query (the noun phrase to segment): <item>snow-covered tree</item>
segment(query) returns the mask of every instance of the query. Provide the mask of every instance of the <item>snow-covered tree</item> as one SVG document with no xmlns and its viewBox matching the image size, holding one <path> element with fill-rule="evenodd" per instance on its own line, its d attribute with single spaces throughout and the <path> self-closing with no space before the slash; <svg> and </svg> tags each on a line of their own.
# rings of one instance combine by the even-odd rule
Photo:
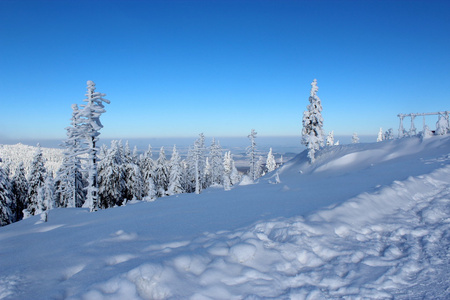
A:
<svg viewBox="0 0 450 300">
<path fill-rule="evenodd" d="M 11 183 L 8 177 L 2 168 L 0 166 L 0 227 L 11 223 L 15 221 L 16 219 L 11 208 L 13 207 L 13 196 Z"/>
<path fill-rule="evenodd" d="M 211 185 L 220 185 L 224 182 L 222 182 L 223 175 L 222 177 L 223 172 L 222 151 L 219 141 L 216 142 L 214 138 L 213 139 L 210 148 L 209 162 L 211 166 L 211 175 L 210 173 L 211 181 Z"/>
<path fill-rule="evenodd" d="M 394 133 L 393 128 L 390 128 L 385 132 L 383 140 L 393 140 L 394 138 Z"/>
<path fill-rule="evenodd" d="M 83 133 L 80 129 L 79 125 L 82 121 L 79 120 L 79 111 L 78 107 L 75 103 L 72 107 L 72 111 L 71 126 L 66 127 L 66 132 L 67 138 L 62 145 L 65 149 L 63 162 L 56 175 L 55 186 L 55 195 L 58 206 L 67 207 L 81 207 L 85 197 L 85 185 L 82 174 L 82 169 L 80 155 L 86 152 L 88 144 Z"/>
<path fill-rule="evenodd" d="M 321 114 L 322 108 L 321 101 L 317 94 L 318 90 L 317 81 L 315 78 L 311 84 L 311 89 L 309 99 L 310 104 L 307 106 L 307 110 L 303 112 L 303 117 L 302 124 L 303 122 L 302 137 L 302 144 L 305 145 L 308 151 L 308 156 L 312 164 L 315 160 L 315 152 L 324 146 L 323 118 Z"/>
<path fill-rule="evenodd" d="M 223 185 L 225 190 L 230 190 L 231 186 L 235 185 L 239 183 L 241 179 L 240 175 L 235 166 L 235 164 L 230 151 L 229 151 L 224 154 L 223 165 Z"/>
<path fill-rule="evenodd" d="M 448 133 L 449 129 L 449 123 L 448 116 L 442 115 L 440 115 L 438 120 L 436 124 L 436 131 L 435 131 L 437 135 L 444 135 Z"/>
<path fill-rule="evenodd" d="M 144 195 L 144 182 L 141 170 L 140 170 L 139 166 L 134 163 L 132 159 L 125 165 L 126 185 L 126 192 L 125 199 L 131 200 L 134 199 L 142 199 Z"/>
<path fill-rule="evenodd" d="M 199 133 L 199 138 L 195 141 L 194 146 L 192 149 L 193 169 L 194 173 L 195 191 L 196 194 L 199 194 L 204 187 L 204 173 L 206 160 L 205 157 L 205 148 L 204 137 L 203 133 Z"/>
<path fill-rule="evenodd" d="M 423 131 L 422 131 L 421 135 L 423 139 L 426 139 L 433 136 L 433 133 L 432 132 L 427 125 L 424 125 Z"/>
<path fill-rule="evenodd" d="M 256 180 L 258 178 L 258 174 L 257 166 L 258 158 L 257 151 L 256 138 L 257 132 L 253 129 L 252 128 L 250 135 L 247 136 L 250 140 L 251 145 L 247 147 L 247 154 L 249 157 L 250 167 L 249 171 L 249 175 L 252 180 Z"/>
<path fill-rule="evenodd" d="M 352 139 L 352 143 L 356 144 L 354 143 L 359 143 L 359 138 L 356 132 L 354 133 L 353 134 Z"/>
<path fill-rule="evenodd" d="M 383 132 L 381 126 L 380 129 L 378 133 L 377 140 L 377 142 L 379 142 L 383 141 L 383 136 L 384 138 Z"/>
<path fill-rule="evenodd" d="M 333 146 L 334 144 L 334 131 L 333 131 L 329 132 L 329 133 L 326 140 L 326 146 Z"/>
<path fill-rule="evenodd" d="M 26 204 L 26 208 L 30 215 L 34 215 L 36 210 L 39 204 L 38 201 L 38 193 L 39 189 L 43 187 L 45 182 L 46 174 L 46 169 L 44 164 L 44 160 L 41 149 L 39 143 L 31 163 L 29 172 L 28 181 L 29 186 L 27 203 Z"/>
<path fill-rule="evenodd" d="M 180 155 L 179 155 L 175 145 L 174 145 L 171 158 L 169 164 L 170 170 L 169 174 L 168 195 L 170 195 L 179 194 L 184 192 L 182 185 L 182 173 L 181 160 Z"/>
<path fill-rule="evenodd" d="M 110 104 L 110 100 L 102 98 L 106 95 L 95 91 L 95 83 L 92 81 L 87 81 L 87 88 L 86 99 L 82 100 L 87 103 L 81 107 L 84 107 L 79 112 L 77 116 L 79 121 L 78 125 L 80 132 L 84 137 L 88 144 L 86 151 L 88 155 L 88 181 L 86 201 L 83 206 L 90 208 L 91 212 L 97 210 L 98 206 L 98 194 L 97 171 L 98 149 L 96 146 L 100 133 L 99 131 L 103 126 L 100 121 L 100 117 L 102 113 L 106 112 L 104 108 L 103 102 Z"/>
<path fill-rule="evenodd" d="M 54 179 L 52 173 L 53 172 L 47 172 L 46 177 L 42 191 L 43 193 L 43 203 L 45 210 L 50 210 L 56 207 L 55 202 L 55 194 Z"/>
<path fill-rule="evenodd" d="M 231 154 L 230 152 L 226 152 L 224 156 L 223 165 L 224 166 L 223 171 L 224 169 L 223 178 L 223 185 L 225 190 L 230 190 L 232 185 L 231 180 L 232 163 L 231 160 Z"/>
<path fill-rule="evenodd" d="M 154 193 L 155 186 L 154 183 L 154 168 L 155 170 L 154 162 L 152 158 L 152 149 L 150 144 L 147 151 L 146 151 L 140 156 L 139 163 L 140 170 L 141 170 L 144 183 L 144 191 L 143 189 L 144 196 L 150 196 L 150 193 Z M 149 179 L 151 178 L 152 180 Z"/>
<path fill-rule="evenodd" d="M 255 168 L 256 172 L 255 171 L 256 177 L 256 179 L 261 177 L 265 175 L 266 173 L 266 168 L 264 164 L 265 163 L 264 160 L 263 156 L 260 155 L 257 160 Z"/>
<path fill-rule="evenodd" d="M 12 193 L 15 200 L 15 205 L 14 210 L 15 220 L 18 221 L 23 218 L 23 210 L 27 207 L 25 207 L 27 200 L 29 185 L 28 187 L 28 182 L 26 178 L 24 165 L 23 162 L 20 162 L 16 169 L 11 181 L 12 185 Z"/>
<path fill-rule="evenodd" d="M 114 139 L 111 143 L 111 147 L 105 157 L 100 162 L 98 166 L 98 208 L 107 208 L 122 204 L 124 199 L 126 184 L 126 177 L 123 160 L 123 156 L 121 152 L 121 142 Z"/>
<path fill-rule="evenodd" d="M 272 152 L 272 148 L 271 147 L 267 157 L 266 164 L 267 171 L 270 172 L 274 171 L 276 168 L 276 162 L 274 156 Z"/>
<path fill-rule="evenodd" d="M 158 197 L 162 197 L 165 196 L 168 189 L 169 177 L 169 167 L 165 154 L 164 147 L 161 147 L 158 159 L 156 162 L 155 175 L 155 182 Z"/>
</svg>

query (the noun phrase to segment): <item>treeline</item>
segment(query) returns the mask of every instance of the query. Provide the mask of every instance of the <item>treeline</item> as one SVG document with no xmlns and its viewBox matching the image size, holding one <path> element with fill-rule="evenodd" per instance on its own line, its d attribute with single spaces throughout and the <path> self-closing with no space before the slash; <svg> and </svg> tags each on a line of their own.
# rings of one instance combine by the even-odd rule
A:
<svg viewBox="0 0 450 300">
<path fill-rule="evenodd" d="M 181 157 L 175 145 L 171 150 L 170 158 L 163 146 L 158 153 L 153 153 L 151 146 L 142 154 L 138 154 L 136 147 L 132 151 L 127 141 L 124 146 L 122 141 L 113 140 L 110 147 L 104 145 L 99 149 L 97 166 L 98 208 L 103 209 L 123 205 L 128 201 L 133 200 L 153 201 L 158 198 L 183 193 L 200 193 L 203 189 L 213 186 L 221 187 L 228 190 L 241 181 L 242 174 L 236 169 L 231 152 L 224 152 L 219 142 L 213 139 L 210 145 L 206 147 L 204 134 L 200 136 L 190 148 L 185 158 Z M 0 182 L 1 226 L 23 219 L 32 215 L 37 215 L 54 208 L 63 207 L 87 207 L 86 200 L 89 174 L 87 160 L 83 157 L 66 155 L 61 166 L 55 174 L 44 167 L 45 160 L 38 146 L 27 175 L 23 163 L 20 163 L 14 171 L 0 168 Z M 252 142 L 248 152 L 250 162 L 255 161 L 254 165 L 249 172 L 249 177 L 259 178 L 267 172 L 275 169 L 277 165 L 271 149 L 266 158 L 256 153 L 256 144 L 250 135 Z"/>
</svg>

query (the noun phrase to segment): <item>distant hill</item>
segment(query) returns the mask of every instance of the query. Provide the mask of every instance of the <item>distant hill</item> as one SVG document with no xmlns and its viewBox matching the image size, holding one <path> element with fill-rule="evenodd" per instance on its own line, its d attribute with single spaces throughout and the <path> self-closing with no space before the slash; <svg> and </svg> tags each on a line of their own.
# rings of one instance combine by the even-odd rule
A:
<svg viewBox="0 0 450 300">
<path fill-rule="evenodd" d="M 1 167 L 9 166 L 11 174 L 13 174 L 17 166 L 20 162 L 24 162 L 25 169 L 28 174 L 29 167 L 38 147 L 25 145 L 19 143 L 14 145 L 0 145 L 0 158 L 3 160 L 0 164 Z M 54 148 L 47 148 L 41 147 L 44 159 L 45 159 L 45 166 L 49 172 L 50 170 L 55 174 L 62 162 L 63 158 L 63 150 Z"/>
</svg>

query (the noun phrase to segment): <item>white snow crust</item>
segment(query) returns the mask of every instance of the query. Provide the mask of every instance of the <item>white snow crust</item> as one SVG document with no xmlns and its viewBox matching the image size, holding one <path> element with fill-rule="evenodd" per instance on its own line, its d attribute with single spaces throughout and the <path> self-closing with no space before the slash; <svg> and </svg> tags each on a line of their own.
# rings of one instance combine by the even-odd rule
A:
<svg viewBox="0 0 450 300">
<path fill-rule="evenodd" d="M 410 138 L 373 143 L 327 147 L 316 153 L 316 162 L 311 166 L 304 151 L 275 172 L 267 174 L 254 184 L 237 186 L 229 191 L 212 188 L 204 190 L 201 195 L 183 194 L 159 199 L 153 202 L 134 201 L 126 206 L 90 213 L 85 209 L 69 208 L 50 210 L 47 223 L 37 216 L 0 228 L 0 299 L 317 299 L 449 299 L 450 177 L 450 136 L 436 136 L 428 139 Z M 278 184 L 273 184 L 275 176 L 279 177 Z"/>
</svg>

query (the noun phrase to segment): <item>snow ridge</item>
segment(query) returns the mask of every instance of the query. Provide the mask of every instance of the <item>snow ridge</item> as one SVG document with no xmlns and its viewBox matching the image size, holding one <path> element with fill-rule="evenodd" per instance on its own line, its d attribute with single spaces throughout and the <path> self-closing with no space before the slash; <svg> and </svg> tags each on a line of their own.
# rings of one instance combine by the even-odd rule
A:
<svg viewBox="0 0 450 300">
<path fill-rule="evenodd" d="M 172 255 L 162 263 L 147 263 L 106 281 L 92 286 L 89 291 L 70 299 L 108 299 L 125 297 L 129 299 L 252 299 L 267 298 L 316 299 L 365 298 L 388 299 L 443 299 L 449 296 L 448 284 L 438 278 L 447 278 L 450 261 L 446 251 L 450 234 L 450 182 L 441 178 L 450 178 L 450 165 L 425 176 L 411 177 L 402 182 L 397 182 L 374 193 L 364 193 L 334 208 L 322 210 L 306 218 L 298 217 L 280 221 L 262 222 L 242 230 L 205 235 L 190 242 L 168 247 L 153 248 L 151 252 L 165 251 Z"/>
</svg>

